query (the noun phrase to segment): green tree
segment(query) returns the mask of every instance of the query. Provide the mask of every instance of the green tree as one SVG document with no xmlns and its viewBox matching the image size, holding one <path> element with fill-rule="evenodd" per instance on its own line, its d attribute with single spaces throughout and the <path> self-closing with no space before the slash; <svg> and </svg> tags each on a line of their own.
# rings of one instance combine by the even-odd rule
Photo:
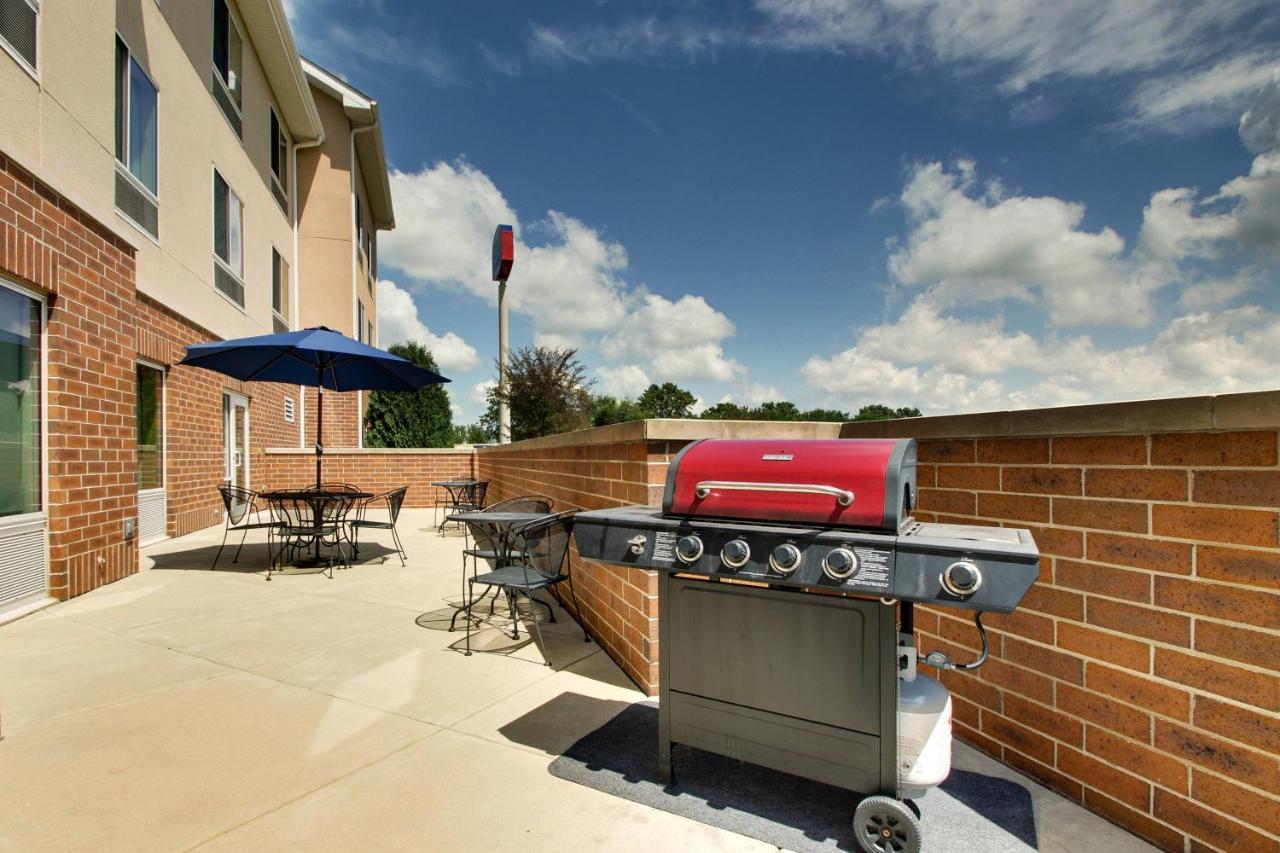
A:
<svg viewBox="0 0 1280 853">
<path fill-rule="evenodd" d="M 796 421 L 801 420 L 799 409 L 792 402 L 785 401 L 767 401 L 753 411 L 753 419 L 773 421 Z"/>
<path fill-rule="evenodd" d="M 454 426 L 454 444 L 484 444 L 496 441 L 496 436 L 488 432 L 482 424 L 476 423 Z"/>
<path fill-rule="evenodd" d="M 698 400 L 693 393 L 670 382 L 660 385 L 652 384 L 641 394 L 637 402 L 639 411 L 647 418 L 675 418 L 679 419 L 692 417 L 692 408 Z"/>
<path fill-rule="evenodd" d="M 623 398 L 618 398 L 608 395 L 598 395 L 593 397 L 594 410 L 593 421 L 594 426 L 601 426 L 633 420 L 643 419 L 644 415 L 633 401 Z"/>
<path fill-rule="evenodd" d="M 734 403 L 725 401 L 710 406 L 701 413 L 700 418 L 711 420 L 751 420 L 751 410 Z"/>
<path fill-rule="evenodd" d="M 805 411 L 800 414 L 800 420 L 810 422 L 846 422 L 851 420 L 849 413 L 841 410 L 833 409 L 817 408 Z"/>
<path fill-rule="evenodd" d="M 586 369 L 576 358 L 577 350 L 546 347 L 524 347 L 511 354 L 507 372 L 506 386 L 495 385 L 489 392 L 488 407 L 480 422 L 485 429 L 497 434 L 499 400 L 507 402 L 510 411 L 512 440 L 520 440 L 587 428 L 592 425 L 595 409 L 590 391 L 593 381 L 587 377 Z"/>
<path fill-rule="evenodd" d="M 414 392 L 388 392 L 374 391 L 370 392 L 365 417 L 365 445 L 369 447 L 404 448 L 437 447 L 451 447 L 454 443 L 451 407 L 448 395 L 443 385 L 434 383 Z M 389 346 L 388 351 L 430 371 L 439 372 L 439 368 L 430 352 L 418 342 L 407 342 Z"/>
<path fill-rule="evenodd" d="M 918 408 L 906 406 L 894 408 L 878 403 L 862 406 L 851 420 L 858 421 L 869 421 L 916 417 L 922 416 L 922 412 Z"/>
</svg>

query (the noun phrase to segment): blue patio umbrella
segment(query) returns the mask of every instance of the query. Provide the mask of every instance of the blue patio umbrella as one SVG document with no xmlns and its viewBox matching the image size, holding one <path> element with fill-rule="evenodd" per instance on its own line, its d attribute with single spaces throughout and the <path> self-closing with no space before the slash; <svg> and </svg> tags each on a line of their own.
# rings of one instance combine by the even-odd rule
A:
<svg viewBox="0 0 1280 853">
<path fill-rule="evenodd" d="M 346 391 L 358 390 L 415 391 L 429 384 L 443 383 L 451 381 L 395 355 L 357 341 L 325 327 L 314 327 L 298 331 L 190 345 L 180 364 L 205 368 L 245 381 L 264 381 L 317 387 L 316 488 L 322 483 L 322 462 L 323 390 Z"/>
</svg>

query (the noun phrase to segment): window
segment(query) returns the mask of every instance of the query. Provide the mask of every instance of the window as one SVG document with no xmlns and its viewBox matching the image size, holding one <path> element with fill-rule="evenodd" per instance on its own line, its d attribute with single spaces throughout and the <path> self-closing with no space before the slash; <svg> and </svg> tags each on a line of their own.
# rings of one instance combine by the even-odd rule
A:
<svg viewBox="0 0 1280 853">
<path fill-rule="evenodd" d="M 241 131 L 240 111 L 242 100 L 242 39 L 225 0 L 214 0 L 213 7 L 214 12 L 212 57 L 213 63 L 213 95 L 238 136 Z"/>
<path fill-rule="evenodd" d="M 42 306 L 40 302 L 0 283 L 0 517 L 41 511 L 41 368 Z"/>
<path fill-rule="evenodd" d="M 243 301 L 242 204 L 238 196 L 228 185 L 216 169 L 214 173 L 213 214 L 214 227 L 213 242 L 215 261 L 215 286 L 243 308 Z"/>
<path fill-rule="evenodd" d="M 116 158 L 125 168 L 154 198 L 157 194 L 157 89 L 123 41 L 116 38 L 116 67 L 115 71 L 116 93 L 115 125 L 116 131 L 115 149 Z"/>
<path fill-rule="evenodd" d="M 155 367 L 138 363 L 137 370 L 136 423 L 137 427 L 137 483 L 140 490 L 164 488 L 163 456 L 163 372 Z"/>
<path fill-rule="evenodd" d="M 364 336 L 365 330 L 365 308 L 363 302 L 358 301 L 357 305 L 358 309 L 356 332 L 357 338 L 362 342 L 367 342 Z"/>
<path fill-rule="evenodd" d="M 289 142 L 284 132 L 275 109 L 273 107 L 270 111 L 270 160 L 272 176 L 272 191 L 277 201 L 287 213 L 288 207 L 287 199 L 288 179 L 287 171 Z"/>
<path fill-rule="evenodd" d="M 39 5 L 38 0 L 0 0 L 0 45 L 30 73 L 34 76 L 37 72 L 38 48 L 38 17 Z"/>
<path fill-rule="evenodd" d="M 290 292 L 289 273 L 289 265 L 273 246 L 272 251 L 272 299 L 274 318 L 274 332 L 288 331 L 289 327 L 290 306 L 289 299 Z"/>
<path fill-rule="evenodd" d="M 374 329 L 372 320 L 367 321 L 366 338 L 366 344 L 375 345 L 374 336 Z"/>
</svg>

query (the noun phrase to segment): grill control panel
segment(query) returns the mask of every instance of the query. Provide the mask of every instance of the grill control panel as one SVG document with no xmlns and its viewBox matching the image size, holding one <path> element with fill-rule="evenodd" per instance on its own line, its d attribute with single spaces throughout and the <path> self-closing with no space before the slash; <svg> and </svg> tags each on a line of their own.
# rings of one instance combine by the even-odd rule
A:
<svg viewBox="0 0 1280 853">
<path fill-rule="evenodd" d="M 582 558 L 620 565 L 714 578 L 733 578 L 793 589 L 828 591 L 933 603 L 977 610 L 1011 613 L 1038 576 L 1039 554 L 1028 530 L 915 523 L 897 533 L 759 524 L 665 516 L 655 507 L 628 507 L 579 513 L 576 518 L 574 535 Z"/>
</svg>

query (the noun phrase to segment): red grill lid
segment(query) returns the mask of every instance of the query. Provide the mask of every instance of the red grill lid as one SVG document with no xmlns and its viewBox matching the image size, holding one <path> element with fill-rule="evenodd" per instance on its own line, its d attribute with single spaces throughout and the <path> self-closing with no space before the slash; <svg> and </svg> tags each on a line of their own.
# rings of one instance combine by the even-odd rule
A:
<svg viewBox="0 0 1280 853">
<path fill-rule="evenodd" d="M 663 514 L 830 527 L 847 527 L 897 531 L 909 516 L 915 501 L 916 452 L 914 439 L 776 440 L 750 440 L 710 439 L 689 444 L 669 466 L 664 497 Z"/>
</svg>

